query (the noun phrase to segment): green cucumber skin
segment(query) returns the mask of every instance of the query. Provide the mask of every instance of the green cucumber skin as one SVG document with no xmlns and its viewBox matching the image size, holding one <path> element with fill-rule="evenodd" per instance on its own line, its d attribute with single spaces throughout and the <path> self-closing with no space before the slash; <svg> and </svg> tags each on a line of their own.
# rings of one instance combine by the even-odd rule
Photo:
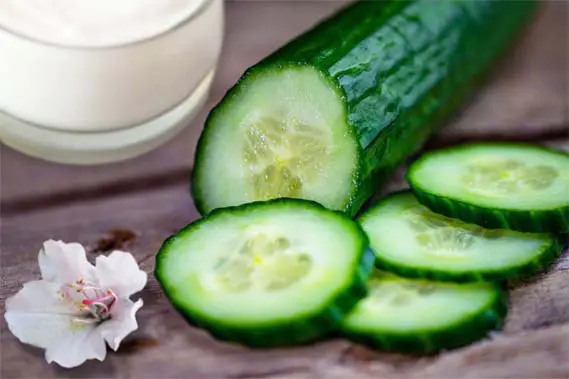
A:
<svg viewBox="0 0 569 379">
<path fill-rule="evenodd" d="M 205 330 L 213 337 L 219 340 L 238 343 L 253 348 L 265 348 L 305 344 L 323 337 L 327 334 L 339 328 L 345 314 L 351 310 L 368 293 L 366 284 L 369 276 L 374 266 L 375 257 L 373 251 L 368 247 L 368 238 L 362 229 L 357 225 L 361 239 L 362 247 L 362 253 L 352 281 L 339 292 L 332 302 L 319 312 L 302 321 L 291 318 L 289 323 L 259 326 L 254 328 L 226 323 L 222 323 L 217 320 L 210 320 L 207 316 L 190 312 L 169 296 L 168 289 L 165 284 L 167 275 L 161 264 L 162 257 L 168 252 L 170 246 L 179 234 L 189 232 L 195 228 L 199 228 L 207 218 L 202 218 L 186 226 L 176 234 L 165 240 L 157 254 L 154 274 L 159 284 L 176 311 L 181 314 L 189 324 Z M 287 202 L 295 202 L 319 209 L 326 209 L 318 203 L 307 200 L 280 198 L 273 200 L 254 202 L 238 206 L 214 210 L 206 217 L 210 219 L 223 212 L 243 212 L 256 207 Z M 334 212 L 347 223 L 353 223 L 346 215 L 340 212 Z"/>
<path fill-rule="evenodd" d="M 394 352 L 409 354 L 433 354 L 445 350 L 454 349 L 465 346 L 484 338 L 491 332 L 500 330 L 503 326 L 508 310 L 508 293 L 498 285 L 495 285 L 496 295 L 493 301 L 486 311 L 460 320 L 447 328 L 439 330 L 427 330 L 422 333 L 400 333 L 387 331 L 380 333 L 368 333 L 343 330 L 343 335 L 352 340 L 377 349 Z"/>
<path fill-rule="evenodd" d="M 352 193 L 346 195 L 347 200 L 343 210 L 353 217 L 369 197 L 407 157 L 418 151 L 427 139 L 473 92 L 494 61 L 510 43 L 526 23 L 537 5 L 535 1 L 472 0 L 431 2 L 427 1 L 375 0 L 358 2 L 342 10 L 284 46 L 257 64 L 249 68 L 208 116 L 195 156 L 193 193 L 197 209 L 202 215 L 208 213 L 204 203 L 207 191 L 200 183 L 202 164 L 201 150 L 205 145 L 217 113 L 223 111 L 224 105 L 234 100 L 260 72 L 294 66 L 313 66 L 343 98 L 346 109 L 346 117 L 354 138 L 359 141 L 360 149 L 359 166 L 354 175 Z"/>
<path fill-rule="evenodd" d="M 569 233 L 569 205 L 553 209 L 523 210 L 506 209 L 485 207 L 430 192 L 426 189 L 419 186 L 413 181 L 414 170 L 418 169 L 423 159 L 428 159 L 428 152 L 410 165 L 406 175 L 406 179 L 419 202 L 434 212 L 449 217 L 456 218 L 468 223 L 476 224 L 488 229 L 508 229 L 523 232 L 565 234 Z M 501 144 L 504 145 L 520 146 L 525 148 L 538 149 L 568 157 L 569 153 L 548 148 L 543 146 L 515 143 Z M 468 148 L 469 145 L 460 145 L 448 149 L 459 150 L 463 148 Z"/>
<path fill-rule="evenodd" d="M 426 279 L 436 281 L 461 283 L 483 281 L 506 282 L 512 280 L 528 277 L 546 271 L 562 253 L 565 239 L 564 236 L 558 236 L 550 234 L 550 244 L 543 249 L 539 255 L 529 262 L 525 262 L 516 267 L 512 267 L 505 269 L 489 271 L 477 270 L 467 270 L 460 272 L 454 272 L 432 268 L 416 267 L 412 265 L 404 265 L 400 263 L 395 263 L 388 259 L 376 254 L 375 262 L 377 268 L 386 271 L 391 272 L 402 277 Z M 370 214 L 374 208 L 380 206 L 385 201 L 389 201 L 390 197 L 397 196 L 411 191 L 407 189 L 394 192 L 386 196 L 377 202 L 357 219 L 363 219 L 369 211 Z"/>
</svg>

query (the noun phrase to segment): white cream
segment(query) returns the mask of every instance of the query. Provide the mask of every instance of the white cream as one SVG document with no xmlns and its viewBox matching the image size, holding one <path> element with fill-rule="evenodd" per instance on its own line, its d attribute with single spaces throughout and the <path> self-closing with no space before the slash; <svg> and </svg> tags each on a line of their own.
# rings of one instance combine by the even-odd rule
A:
<svg viewBox="0 0 569 379">
<path fill-rule="evenodd" d="M 0 5 L 0 25 L 9 30 L 36 40 L 57 44 L 91 47 L 123 44 L 151 37 L 164 32 L 181 23 L 205 2 L 201 0 L 1 0 Z"/>
<path fill-rule="evenodd" d="M 214 71 L 222 43 L 223 17 L 222 0 L 0 0 L 0 111 L 30 123 L 59 130 L 80 131 L 98 131 L 124 128 L 150 120 L 168 111 L 189 97 L 207 75 Z"/>
</svg>

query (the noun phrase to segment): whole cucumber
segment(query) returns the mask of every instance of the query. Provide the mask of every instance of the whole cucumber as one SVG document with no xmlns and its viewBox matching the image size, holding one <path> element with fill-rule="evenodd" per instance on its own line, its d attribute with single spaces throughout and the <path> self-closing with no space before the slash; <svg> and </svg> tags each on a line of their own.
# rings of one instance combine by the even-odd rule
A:
<svg viewBox="0 0 569 379">
<path fill-rule="evenodd" d="M 317 201 L 327 207 L 354 215 L 397 165 L 419 149 L 428 137 L 471 95 L 495 60 L 513 41 L 536 8 L 535 1 L 497 0 L 424 1 L 372 0 L 357 2 L 348 6 L 248 69 L 210 113 L 198 144 L 193 175 L 193 193 L 197 208 L 204 215 L 217 208 L 280 197 L 301 198 Z"/>
</svg>

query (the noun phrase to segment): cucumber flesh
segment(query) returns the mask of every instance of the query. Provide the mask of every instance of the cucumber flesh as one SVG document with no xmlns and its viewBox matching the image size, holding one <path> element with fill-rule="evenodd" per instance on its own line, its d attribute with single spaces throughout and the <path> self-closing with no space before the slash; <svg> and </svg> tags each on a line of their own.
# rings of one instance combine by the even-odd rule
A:
<svg viewBox="0 0 569 379">
<path fill-rule="evenodd" d="M 524 144 L 500 143 L 477 143 L 430 152 L 425 154 L 409 167 L 407 178 L 419 201 L 435 212 L 449 217 L 453 217 L 488 228 L 500 228 L 516 230 L 524 232 L 543 232 L 562 233 L 569 232 L 569 154 L 543 147 Z"/>
<path fill-rule="evenodd" d="M 365 284 L 373 263 L 373 254 L 369 248 L 367 238 L 359 226 L 346 216 L 330 211 L 315 203 L 302 200 L 283 199 L 248 204 L 219 210 L 183 229 L 164 243 L 158 254 L 155 274 L 170 301 L 191 323 L 206 329 L 217 338 L 234 341 L 255 347 L 288 345 L 308 342 L 338 327 L 342 318 L 366 292 Z"/>
<path fill-rule="evenodd" d="M 267 71 L 250 75 L 243 81 L 238 95 L 232 97 L 224 106 L 225 112 L 216 112 L 209 122 L 214 123 L 217 128 L 205 130 L 199 149 L 216 152 L 214 156 L 205 156 L 205 167 L 199 157 L 195 174 L 199 190 L 207 190 L 207 195 L 196 197 L 203 200 L 197 204 L 206 213 L 215 208 L 238 205 L 254 201 L 283 197 L 316 200 L 330 209 L 344 209 L 348 206 L 345 194 L 353 192 L 358 159 L 358 141 L 346 122 L 341 93 L 334 90 L 317 71 L 309 67 L 292 67 L 274 71 Z"/>
<path fill-rule="evenodd" d="M 360 216 L 358 220 L 369 237 L 371 246 L 375 253 L 377 266 L 402 276 L 457 282 L 491 280 L 503 281 L 544 271 L 560 254 L 561 248 L 558 238 L 550 234 L 536 234 L 524 233 L 507 230 L 490 230 L 454 219 L 435 214 L 419 203 L 411 191 L 402 191 L 390 195 L 380 200 Z"/>
<path fill-rule="evenodd" d="M 488 282 L 466 283 L 462 284 L 401 278 L 387 273 L 374 272 L 368 283 L 369 295 L 356 306 L 344 320 L 342 330 L 351 339 L 385 350 L 407 353 L 432 353 L 445 349 L 451 349 L 466 345 L 484 337 L 491 331 L 501 328 L 507 312 L 507 295 L 498 285 Z"/>
</svg>

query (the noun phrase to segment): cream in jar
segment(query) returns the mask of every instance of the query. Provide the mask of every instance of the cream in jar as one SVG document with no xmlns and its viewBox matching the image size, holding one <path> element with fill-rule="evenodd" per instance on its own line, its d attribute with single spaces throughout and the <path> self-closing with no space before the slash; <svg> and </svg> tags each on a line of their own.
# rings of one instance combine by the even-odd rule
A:
<svg viewBox="0 0 569 379">
<path fill-rule="evenodd" d="M 206 97 L 221 47 L 223 27 L 222 0 L 1 0 L 0 6 L 0 136 L 7 144 L 47 159 L 77 163 L 90 163 L 121 159 L 146 151 L 173 134 L 172 129 L 179 129 L 201 105 Z M 66 151 L 74 155 L 65 158 Z"/>
</svg>

